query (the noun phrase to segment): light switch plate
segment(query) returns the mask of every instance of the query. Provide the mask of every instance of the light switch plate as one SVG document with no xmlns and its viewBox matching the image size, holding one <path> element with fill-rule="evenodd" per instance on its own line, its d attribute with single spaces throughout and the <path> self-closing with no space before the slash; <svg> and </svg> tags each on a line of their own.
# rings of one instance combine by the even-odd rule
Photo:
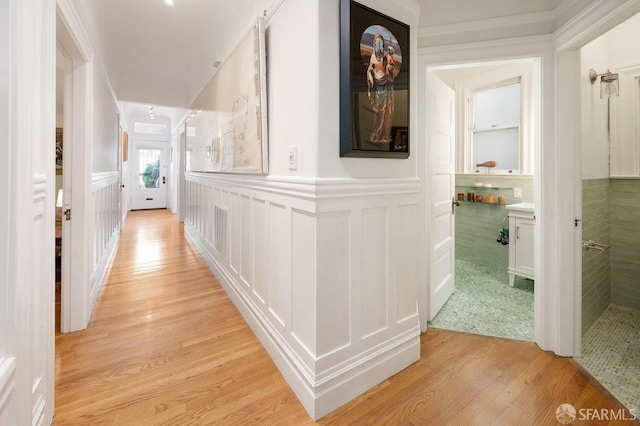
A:
<svg viewBox="0 0 640 426">
<path fill-rule="evenodd" d="M 293 146 L 289 146 L 288 151 L 289 159 L 288 157 L 289 170 L 297 170 L 297 147 L 298 146 L 294 145 Z"/>
<path fill-rule="evenodd" d="M 513 188 L 513 194 L 514 198 L 522 198 L 522 188 Z"/>
</svg>

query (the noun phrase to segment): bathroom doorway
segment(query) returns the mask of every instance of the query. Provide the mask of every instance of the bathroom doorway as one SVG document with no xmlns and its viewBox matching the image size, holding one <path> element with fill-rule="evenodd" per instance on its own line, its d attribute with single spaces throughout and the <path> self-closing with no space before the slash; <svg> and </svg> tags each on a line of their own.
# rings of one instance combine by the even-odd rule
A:
<svg viewBox="0 0 640 426">
<path fill-rule="evenodd" d="M 446 303 L 431 312 L 429 326 L 534 342 L 534 307 L 533 232 L 529 233 L 528 243 L 524 243 L 524 231 L 535 226 L 534 180 L 536 167 L 534 160 L 535 145 L 540 141 L 540 58 L 509 60 L 429 68 L 428 73 L 444 83 L 455 95 L 455 174 L 453 186 L 454 271 L 451 275 L 454 289 Z M 510 249 L 517 242 L 521 250 L 530 243 L 531 267 L 528 273 L 517 272 L 510 264 Z M 518 222 L 511 230 L 508 206 L 523 205 L 529 209 L 532 227 L 524 229 Z"/>
<path fill-rule="evenodd" d="M 582 354 L 575 359 L 629 409 L 640 413 L 640 359 L 639 355 L 640 333 L 640 222 L 640 163 L 638 159 L 640 137 L 638 131 L 640 124 L 640 48 L 619 49 L 640 36 L 640 15 L 636 15 L 584 46 L 580 53 L 582 112 L 581 152 L 582 176 Z"/>
</svg>

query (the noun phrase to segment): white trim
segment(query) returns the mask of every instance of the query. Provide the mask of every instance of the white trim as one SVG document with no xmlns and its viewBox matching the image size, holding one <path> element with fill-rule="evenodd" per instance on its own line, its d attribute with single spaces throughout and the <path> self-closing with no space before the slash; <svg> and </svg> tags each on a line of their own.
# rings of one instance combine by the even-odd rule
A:
<svg viewBox="0 0 640 426">
<path fill-rule="evenodd" d="M 556 298 L 565 302 L 560 306 L 556 306 L 554 314 L 561 318 L 567 323 L 558 335 L 548 337 L 556 342 L 548 342 L 560 348 L 557 354 L 579 356 L 581 352 L 582 324 L 582 271 L 581 226 L 572 226 L 575 219 L 581 219 L 582 203 L 581 145 L 580 136 L 575 130 L 579 128 L 581 120 L 579 104 L 581 97 L 578 76 L 580 76 L 580 48 L 604 33 L 640 11 L 640 0 L 630 0 L 619 2 L 599 0 L 577 16 L 563 28 L 557 32 L 555 41 L 557 64 L 555 68 L 557 81 L 556 86 L 556 105 L 557 139 L 565 142 L 555 147 L 558 165 L 563 165 L 557 168 L 557 197 L 548 199 L 552 203 L 556 203 L 557 216 L 556 221 L 558 242 L 555 255 L 558 259 L 558 265 L 566 265 L 557 274 L 559 284 L 570 280 L 571 285 L 566 285 L 556 291 Z M 572 194 L 567 197 L 562 195 Z"/>
<path fill-rule="evenodd" d="M 553 38 L 549 35 L 526 37 L 419 49 L 419 81 L 418 90 L 424 94 L 427 89 L 426 82 L 428 70 L 432 67 L 473 63 L 479 63 L 528 58 L 540 58 L 542 69 L 542 85 L 541 92 L 544 105 L 536 106 L 542 115 L 534 126 L 538 135 L 534 142 L 534 163 L 535 169 L 534 186 L 537 220 L 535 234 L 536 289 L 534 304 L 534 325 L 536 333 L 536 342 L 542 349 L 556 351 L 558 346 L 558 341 L 547 342 L 546 337 L 562 328 L 557 312 L 545 316 L 541 314 L 549 306 L 556 306 L 560 303 L 549 288 L 558 281 L 556 276 L 549 272 L 541 273 L 547 269 L 557 271 L 556 258 L 541 262 L 542 252 L 554 249 L 557 229 L 553 226 L 555 207 L 541 199 L 541 186 L 543 182 L 553 182 L 553 173 L 542 178 L 543 174 L 554 168 L 554 160 L 546 156 L 547 166 L 543 171 L 541 163 L 542 153 L 551 149 L 556 145 L 552 126 L 554 122 L 553 95 L 552 77 L 554 60 L 553 51 Z M 425 270 L 420 270 L 421 284 L 418 290 L 418 300 L 422 331 L 426 330 L 428 287 Z M 424 184 L 421 193 L 421 220 L 419 232 L 429 229 L 426 204 L 431 201 L 427 199 L 426 186 Z M 418 158 L 418 175 L 422 180 L 426 180 L 427 157 L 422 153 Z M 556 199 L 555 193 L 557 190 L 547 183 L 545 187 L 545 198 Z M 418 140 L 427 140 L 426 119 L 423 125 L 418 128 Z M 419 106 L 420 116 L 426 117 L 426 97 L 422 96 Z M 427 260 L 427 248 L 425 243 L 421 248 L 420 259 Z M 541 128 L 542 122 L 547 123 L 547 127 Z"/>
<path fill-rule="evenodd" d="M 91 262 L 90 256 L 91 188 L 91 175 L 93 130 L 92 123 L 94 53 L 77 8 L 71 0 L 57 0 L 57 21 L 56 38 L 68 56 L 65 71 L 67 75 L 65 85 L 65 152 L 71 152 L 69 156 L 65 155 L 65 208 L 70 208 L 72 212 L 72 219 L 65 228 L 63 240 L 63 275 L 61 331 L 65 332 L 76 331 L 86 328 L 89 319 L 90 291 L 87 284 L 90 280 Z"/>
<path fill-rule="evenodd" d="M 473 163 L 472 152 L 472 142 L 473 124 L 470 120 L 473 116 L 473 109 L 474 103 L 472 94 L 478 91 L 510 84 L 520 83 L 521 91 L 521 120 L 518 126 L 519 130 L 519 170 L 512 175 L 523 175 L 532 174 L 534 170 L 533 148 L 534 144 L 534 128 L 537 119 L 534 115 L 537 111 L 535 107 L 539 100 L 539 82 L 533 81 L 540 61 L 534 59 L 530 60 L 519 60 L 507 62 L 501 61 L 489 70 L 456 81 L 456 117 L 464 117 L 457 124 L 457 151 L 462 150 L 462 157 L 458 152 L 456 160 L 456 170 L 465 174 L 473 174 L 476 168 Z M 491 172 L 504 175 L 509 174 L 507 169 L 496 169 Z M 487 65 L 494 65 L 488 61 Z M 499 128 L 491 128 L 498 131 Z"/>
<path fill-rule="evenodd" d="M 502 60 L 512 61 L 516 59 L 520 59 L 543 56 L 543 54 L 548 53 L 554 40 L 552 35 L 548 34 L 478 42 L 474 42 L 451 45 L 418 48 L 418 60 L 428 61 L 429 67 L 478 63 L 483 62 L 496 62 Z"/>
<path fill-rule="evenodd" d="M 90 235 L 92 251 L 90 258 L 91 262 L 91 284 L 88 303 L 88 321 L 95 307 L 99 295 L 115 253 L 119 238 L 120 224 L 120 213 L 118 209 L 118 203 L 120 190 L 119 185 L 119 172 L 114 172 L 93 174 L 91 189 L 91 231 Z"/>
<path fill-rule="evenodd" d="M 108 273 L 115 254 L 119 239 L 119 233 L 116 233 L 114 237 L 110 241 L 105 249 L 105 253 L 101 258 L 95 269 L 91 279 L 91 290 L 89 304 L 89 312 L 92 313 L 94 309 L 101 290 Z M 89 320 L 91 315 L 89 314 Z"/>
<path fill-rule="evenodd" d="M 554 10 L 527 13 L 516 15 L 439 25 L 418 28 L 418 44 L 422 46 L 431 46 L 456 45 L 467 40 L 474 40 L 487 41 L 494 40 L 496 35 L 500 34 L 502 39 L 515 38 L 525 36 L 536 36 L 563 32 L 572 27 L 580 18 L 599 5 L 590 3 L 583 10 L 579 10 L 584 4 L 580 0 L 563 0 Z M 557 21 L 566 13 L 571 13 L 571 10 L 578 10 L 577 16 L 570 19 L 560 27 Z M 597 0 L 599 2 L 620 3 L 607 0 Z"/>
<path fill-rule="evenodd" d="M 236 188 L 243 188 L 298 198 L 304 200 L 331 200 L 373 196 L 392 196 L 419 193 L 421 182 L 419 178 L 386 178 L 370 179 L 330 178 L 271 176 L 266 177 L 245 175 L 235 175 L 231 176 L 223 174 L 186 172 L 186 181 L 205 183 L 214 183 L 221 186 L 232 186 Z M 313 208 L 309 212 L 316 212 Z"/>
<path fill-rule="evenodd" d="M 536 12 L 512 16 L 493 18 L 471 21 L 449 24 L 418 28 L 418 39 L 429 38 L 436 38 L 448 35 L 453 35 L 473 33 L 480 31 L 490 30 L 495 32 L 500 29 L 515 27 L 520 27 L 533 24 L 544 28 L 545 25 L 551 25 L 558 15 L 555 11 L 546 11 L 542 12 Z"/>
<path fill-rule="evenodd" d="M 34 186 L 33 190 L 34 198 L 34 202 L 39 202 L 45 199 L 46 195 L 47 185 L 47 177 L 44 175 L 34 175 Z M 36 216 L 38 215 L 33 215 Z"/>
<path fill-rule="evenodd" d="M 619 0 L 615 1 L 607 0 L 596 0 L 590 4 L 561 27 L 554 32 L 554 39 L 556 50 L 561 51 L 569 49 L 577 49 L 581 47 L 627 19 L 640 12 L 640 2 L 637 0 Z"/>
<path fill-rule="evenodd" d="M 62 23 L 64 29 L 63 33 L 58 32 L 58 39 L 62 42 L 66 49 L 73 47 L 68 53 L 77 60 L 81 59 L 85 62 L 89 62 L 92 58 L 93 52 L 88 36 L 82 24 L 80 16 L 71 0 L 56 0 L 57 10 L 57 16 L 59 20 L 58 24 Z"/>
<path fill-rule="evenodd" d="M 91 190 L 92 193 L 100 190 L 101 189 L 118 182 L 119 177 L 119 173 L 117 172 L 113 172 L 97 173 L 92 175 Z"/>
<path fill-rule="evenodd" d="M 313 418 L 318 418 L 419 359 L 419 324 L 415 297 L 416 275 L 404 274 L 398 254 L 400 248 L 410 250 L 418 244 L 417 225 L 420 183 L 416 178 L 362 179 L 340 179 L 239 176 L 199 173 L 188 173 L 187 178 L 185 232 L 262 342 L 305 407 Z M 389 254 L 383 263 L 386 276 L 370 288 L 381 299 L 379 310 L 358 303 L 352 298 L 364 291 L 359 271 L 381 261 L 364 255 L 370 248 L 372 231 L 384 240 L 378 250 Z M 334 249 L 348 253 L 337 274 L 326 274 L 325 269 L 336 265 L 326 253 Z M 327 330 L 327 315 L 341 315 L 339 338 L 335 339 L 334 330 Z M 374 328 L 361 324 L 364 318 L 376 318 Z M 226 210 L 230 218 L 227 222 L 215 211 Z M 328 296 L 341 300 L 338 309 L 328 300 Z M 346 228 L 334 232 L 336 222 Z M 310 300 L 319 300 L 317 305 L 307 305 Z M 394 218 L 405 218 L 400 225 Z M 264 254 L 259 262 L 255 260 L 260 253 Z M 229 243 L 219 245 L 220 238 Z"/>
<path fill-rule="evenodd" d="M 2 418 L 2 414 L 4 411 L 9 399 L 12 395 L 15 387 L 16 362 L 15 358 L 0 358 L 0 419 Z"/>
</svg>

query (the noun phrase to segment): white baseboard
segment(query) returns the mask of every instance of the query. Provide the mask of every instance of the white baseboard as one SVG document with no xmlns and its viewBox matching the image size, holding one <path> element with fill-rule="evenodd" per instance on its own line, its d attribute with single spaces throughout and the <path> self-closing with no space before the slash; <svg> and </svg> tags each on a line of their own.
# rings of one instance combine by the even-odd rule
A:
<svg viewBox="0 0 640 426">
<path fill-rule="evenodd" d="M 115 254 L 116 249 L 119 238 L 119 232 L 115 232 L 111 240 L 105 249 L 102 257 L 98 263 L 91 279 L 91 291 L 89 312 L 93 313 L 99 295 Z"/>
</svg>

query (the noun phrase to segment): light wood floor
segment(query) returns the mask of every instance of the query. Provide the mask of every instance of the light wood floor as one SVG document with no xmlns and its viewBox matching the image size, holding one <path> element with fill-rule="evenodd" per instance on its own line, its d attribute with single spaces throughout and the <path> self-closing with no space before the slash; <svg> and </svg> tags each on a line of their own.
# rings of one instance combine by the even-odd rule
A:
<svg viewBox="0 0 640 426">
<path fill-rule="evenodd" d="M 240 424 L 287 425 L 313 424 L 269 357 L 191 244 L 185 239 L 182 226 L 166 210 L 130 212 L 121 236 L 115 259 L 87 330 L 66 335 L 56 334 L 56 412 L 53 425 L 236 425 Z M 572 403 L 576 408 L 619 409 L 621 405 L 584 374 L 573 360 L 554 356 L 529 343 L 431 329 L 421 337 L 422 359 L 321 420 L 318 424 L 489 425 L 558 425 L 554 412 L 561 403 Z M 573 424 L 617 424 L 613 422 L 577 422 Z"/>
</svg>

